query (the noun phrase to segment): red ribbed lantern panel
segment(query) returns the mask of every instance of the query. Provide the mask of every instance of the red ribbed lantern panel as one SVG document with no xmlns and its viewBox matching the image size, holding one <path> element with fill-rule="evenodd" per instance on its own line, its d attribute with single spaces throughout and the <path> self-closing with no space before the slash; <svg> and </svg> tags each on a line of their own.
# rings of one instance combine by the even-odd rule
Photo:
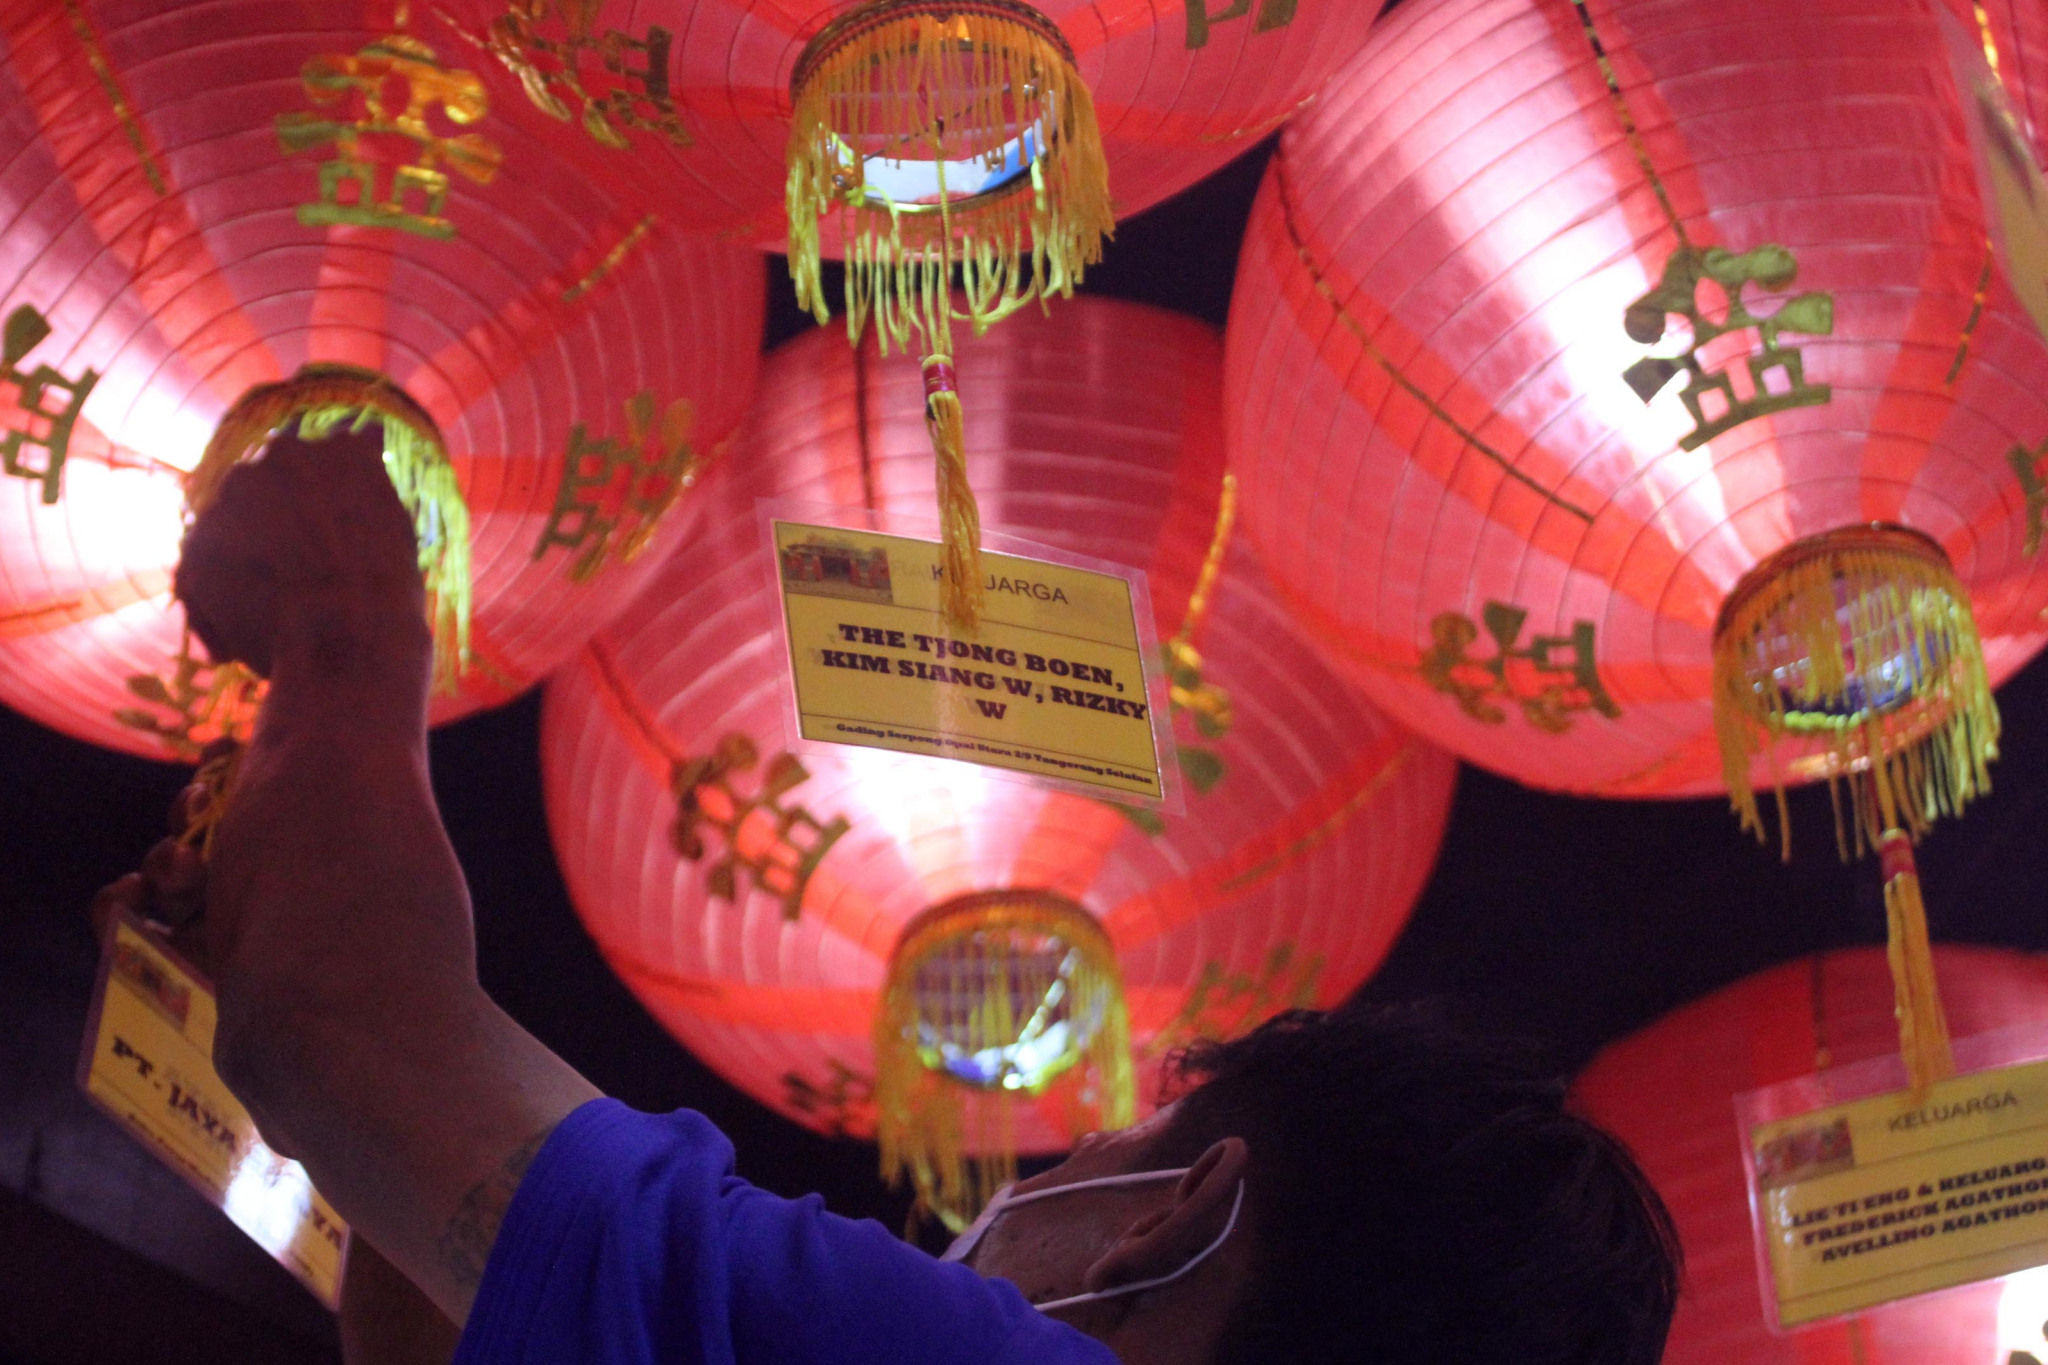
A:
<svg viewBox="0 0 2048 1365">
<path fill-rule="evenodd" d="M 769 357 L 759 406 L 711 496 L 717 532 L 672 558 L 653 587 L 549 686 L 543 729 L 545 785 L 557 851 L 580 914 L 612 966 L 675 1036 L 740 1088 L 803 1124 L 871 1133 L 863 1088 L 874 1069 L 870 1032 L 891 951 L 918 912 L 973 892 L 1048 891 L 1082 907 L 1107 929 L 1123 972 L 1140 1068 L 1192 1027 L 1231 1028 L 1301 999 L 1331 1004 L 1379 964 L 1426 878 L 1445 822 L 1454 769 L 1449 757 L 1395 729 L 1333 676 L 1270 596 L 1245 546 L 1231 545 L 1192 637 L 1204 661 L 1200 682 L 1230 697 L 1228 732 L 1206 738 L 1183 712 L 1175 732 L 1220 778 L 1150 834 L 1121 807 L 993 777 L 975 767 L 852 749 L 800 754 L 806 776 L 779 800 L 781 815 L 801 807 L 798 835 L 844 822 L 795 901 L 761 889 L 749 865 L 771 859 L 776 813 L 754 804 L 784 736 L 788 680 L 753 499 L 765 495 L 876 509 L 885 528 L 928 516 L 931 476 L 915 362 L 881 360 L 821 331 Z M 1147 569 L 1163 639 L 1180 631 L 1216 528 L 1223 475 L 1218 418 L 1219 343 L 1200 323 L 1137 306 L 1084 298 L 1050 321 L 1032 312 L 962 349 L 975 377 L 969 459 L 988 528 Z M 733 735 L 753 741 L 757 762 L 725 779 L 742 800 L 706 799 L 700 859 L 678 856 L 671 764 L 714 753 Z M 1060 1115 L 1026 1114 L 1019 1150 L 1062 1147 L 1070 1138 Z M 736 899 L 713 894 L 719 865 L 735 873 Z"/>
<path fill-rule="evenodd" d="M 392 4 L 9 2 L 0 7 L 0 315 L 30 348 L 0 366 L 0 441 L 21 437 L 13 475 L 0 475 L 0 701 L 80 738 L 160 758 L 169 751 L 113 714 L 138 704 L 125 679 L 164 671 L 183 630 L 168 591 L 181 533 L 181 474 L 195 466 L 218 418 L 247 389 L 320 361 L 376 369 L 407 391 L 438 422 L 472 519 L 475 662 L 458 695 L 437 700 L 437 720 L 509 698 L 561 661 L 640 584 L 684 530 L 689 457 L 711 455 L 739 421 L 755 372 L 763 309 L 763 272 L 743 249 L 690 240 L 592 190 L 576 162 L 523 134 L 477 86 L 470 55 L 395 28 Z M 75 418 L 59 478 L 30 477 L 50 465 L 51 415 Z M 579 451 L 577 478 L 564 488 L 571 449 Z"/>
<path fill-rule="evenodd" d="M 1673 1365 L 2002 1365 L 2011 1349 L 2048 1347 L 2040 1333 L 2048 1308 L 2038 1273 L 1883 1306 L 1856 1317 L 1776 1336 L 1766 1325 L 1756 1271 L 1747 1190 L 1733 1103 L 1736 1094 L 1897 1051 L 1892 982 L 1883 949 L 1856 949 L 1776 967 L 1696 1002 L 1601 1052 L 1574 1088 L 1582 1110 L 1627 1143 L 1674 1214 L 1687 1261 L 1684 1289 L 1664 1362 Z M 1951 1027 L 1958 1038 L 2019 1024 L 2048 1024 L 2048 959 L 2000 951 L 1942 946 L 1934 957 Z"/>
<path fill-rule="evenodd" d="M 862 7 L 852 0 L 605 0 L 580 27 L 558 1 L 458 0 L 440 7 L 480 63 L 493 50 L 492 98 L 524 105 L 517 115 L 532 129 L 670 221 L 772 246 L 782 242 L 791 76 L 808 41 L 832 20 Z M 1364 41 L 1377 7 L 1354 0 L 1195 0 L 1165 6 L 1151 0 L 1036 0 L 1028 7 L 1059 26 L 1095 99 L 1118 215 L 1137 212 L 1178 191 L 1248 149 L 1302 106 Z"/>
<path fill-rule="evenodd" d="M 1742 576 L 1794 540 L 1873 522 L 1909 527 L 1939 543 L 1970 595 L 1993 682 L 2009 676 L 2042 642 L 2048 579 L 2039 552 L 2041 461 L 2048 448 L 2048 350 L 1992 261 L 1959 104 L 1931 3 L 1861 0 L 1805 6 L 1632 0 L 1413 0 L 1286 134 L 1250 224 L 1231 320 L 1225 409 L 1250 530 L 1283 592 L 1389 711 L 1479 764 L 1538 787 L 1618 796 L 1695 794 L 1724 789 L 1709 697 L 1715 617 Z M 2048 13 L 1994 0 L 1988 28 L 2023 106 L 2042 113 Z"/>
</svg>

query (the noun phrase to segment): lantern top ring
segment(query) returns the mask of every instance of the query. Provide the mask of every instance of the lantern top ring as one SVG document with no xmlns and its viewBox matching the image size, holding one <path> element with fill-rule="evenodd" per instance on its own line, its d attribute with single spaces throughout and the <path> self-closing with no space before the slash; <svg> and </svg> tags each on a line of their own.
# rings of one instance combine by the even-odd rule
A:
<svg viewBox="0 0 2048 1365">
<path fill-rule="evenodd" d="M 1773 592 L 1774 584 L 1795 567 L 1856 552 L 1891 555 L 1920 562 L 1943 571 L 1953 571 L 1947 555 L 1933 539 L 1916 530 L 1892 523 L 1874 523 L 1839 528 L 1797 540 L 1766 557 L 1746 573 L 1730 593 L 1717 616 L 1714 633 L 1719 638 L 1757 597 Z"/>
<path fill-rule="evenodd" d="M 1030 29 L 1035 37 L 1054 47 L 1069 65 L 1077 63 L 1073 46 L 1056 24 L 1036 8 L 1019 0 L 875 0 L 837 15 L 813 36 L 797 59 L 789 84 L 793 96 L 799 96 L 821 65 L 862 36 L 909 19 L 926 18 L 942 23 L 957 19 L 989 18 L 1009 21 Z M 963 46 L 971 46 L 972 40 L 964 25 L 960 36 Z"/>
<path fill-rule="evenodd" d="M 845 203 L 907 218 L 959 215 L 1011 198 L 1036 182 L 1042 161 L 1073 133 L 1069 107 L 1079 80 L 1073 48 L 1059 28 L 1040 12 L 1015 0 L 877 0 L 836 17 L 809 42 L 797 60 L 789 89 L 802 126 L 806 107 L 816 121 L 799 139 L 814 140 L 834 196 Z M 943 72 L 919 63 L 918 89 L 885 90 L 887 62 L 911 60 L 936 28 L 942 44 L 965 54 L 992 54 L 998 59 L 981 77 L 999 84 L 980 89 L 955 85 L 968 70 Z M 952 112 L 937 118 L 933 159 L 904 158 L 893 148 L 867 145 L 876 136 L 900 148 L 926 139 L 910 126 L 869 127 L 843 101 L 877 97 L 906 117 L 905 96 Z M 1008 136 L 998 144 L 951 156 L 941 147 L 948 118 L 978 122 L 984 133 L 1005 122 Z"/>
</svg>

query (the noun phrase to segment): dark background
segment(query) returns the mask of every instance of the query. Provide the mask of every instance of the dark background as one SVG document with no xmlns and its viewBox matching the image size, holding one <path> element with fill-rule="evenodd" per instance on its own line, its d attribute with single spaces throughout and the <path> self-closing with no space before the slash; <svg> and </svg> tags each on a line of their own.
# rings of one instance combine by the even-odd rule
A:
<svg viewBox="0 0 2048 1365">
<path fill-rule="evenodd" d="M 154 839 L 185 770 L 101 753 L 0 710 L 0 1365 L 337 1359 L 331 1319 L 284 1271 L 82 1100 L 72 1082 L 97 955 L 82 912 L 95 889 L 133 866 Z M 1791 868 L 1740 835 L 1723 802 L 1604 804 L 1537 794 L 1466 769 L 1435 879 L 1370 993 L 1387 997 L 1442 996 L 1474 1024 L 1544 1041 L 1560 1069 L 1574 1069 L 1606 1042 L 1699 995 L 1761 968 L 1823 947 L 1882 942 L 1884 919 L 1875 869 L 1834 862 L 1824 793 L 1794 797 L 1803 863 Z M 743 1175 L 780 1193 L 822 1190 L 836 1210 L 901 1224 L 902 1204 L 878 1183 L 872 1147 L 810 1135 L 732 1091 L 667 1039 L 605 970 L 575 919 L 550 856 L 537 767 L 538 694 L 435 735 L 435 779 L 452 837 L 474 884 L 483 982 L 508 1010 L 604 1089 L 643 1109 L 700 1108 L 735 1138 Z M 1921 859 L 1935 935 L 1945 940 L 2048 949 L 2038 902 L 2048 879 L 2048 668 L 2036 664 L 2001 693 L 2008 734 L 1994 795 L 1929 840 Z M 1224 320 L 1241 231 L 1267 152 L 1263 150 L 1125 226 L 1087 289 Z M 770 344 L 807 328 L 774 261 Z"/>
</svg>

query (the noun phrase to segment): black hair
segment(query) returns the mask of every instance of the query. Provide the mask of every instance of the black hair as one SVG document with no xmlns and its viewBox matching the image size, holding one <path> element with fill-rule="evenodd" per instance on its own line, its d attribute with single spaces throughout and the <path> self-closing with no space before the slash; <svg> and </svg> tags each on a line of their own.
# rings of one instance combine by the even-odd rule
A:
<svg viewBox="0 0 2048 1365">
<path fill-rule="evenodd" d="M 1449 1029 L 1432 1010 L 1355 1005 L 1331 1012 L 1289 1011 L 1232 1042 L 1199 1042 L 1168 1059 L 1168 1079 L 1180 1102 L 1147 1157 L 1162 1165 L 1185 1165 L 1221 1136 L 1240 1136 L 1251 1150 L 1245 1216 L 1256 1241 L 1255 1267 L 1216 1354 L 1217 1365 L 1460 1365 L 1512 1360 L 1517 1365 L 1657 1365 L 1677 1296 L 1680 1251 L 1668 1211 L 1621 1143 L 1565 1107 L 1565 1089 L 1504 1048 Z"/>
</svg>

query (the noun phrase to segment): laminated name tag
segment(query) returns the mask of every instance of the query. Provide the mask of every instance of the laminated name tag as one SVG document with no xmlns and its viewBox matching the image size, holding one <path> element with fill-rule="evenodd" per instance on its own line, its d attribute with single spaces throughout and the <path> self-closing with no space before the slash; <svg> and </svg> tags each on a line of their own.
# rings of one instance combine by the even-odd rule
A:
<svg viewBox="0 0 2048 1365">
<path fill-rule="evenodd" d="M 1795 1113 L 1820 1078 L 1811 1078 L 1743 1096 L 1738 1100 L 1766 1311 L 1781 1329 L 1838 1316 L 1891 1301 L 2048 1264 L 2048 1059 L 1984 1069 L 1936 1084 L 1921 1096 L 1895 1090 Z"/>
<path fill-rule="evenodd" d="M 349 1229 L 312 1186 L 301 1164 L 275 1154 L 262 1142 L 248 1114 L 216 1074 L 211 1059 L 216 1014 L 214 995 L 203 979 L 124 916 L 115 922 L 103 957 L 79 1072 L 80 1085 L 94 1102 L 212 1202 L 331 1309 L 338 1307 Z"/>
<path fill-rule="evenodd" d="M 1131 803 L 1178 809 L 1167 762 L 1174 750 L 1141 572 L 983 551 L 985 610 L 980 628 L 967 638 L 950 630 L 941 609 L 941 546 L 936 542 L 836 526 L 770 519 L 801 738 L 961 760 Z"/>
</svg>

